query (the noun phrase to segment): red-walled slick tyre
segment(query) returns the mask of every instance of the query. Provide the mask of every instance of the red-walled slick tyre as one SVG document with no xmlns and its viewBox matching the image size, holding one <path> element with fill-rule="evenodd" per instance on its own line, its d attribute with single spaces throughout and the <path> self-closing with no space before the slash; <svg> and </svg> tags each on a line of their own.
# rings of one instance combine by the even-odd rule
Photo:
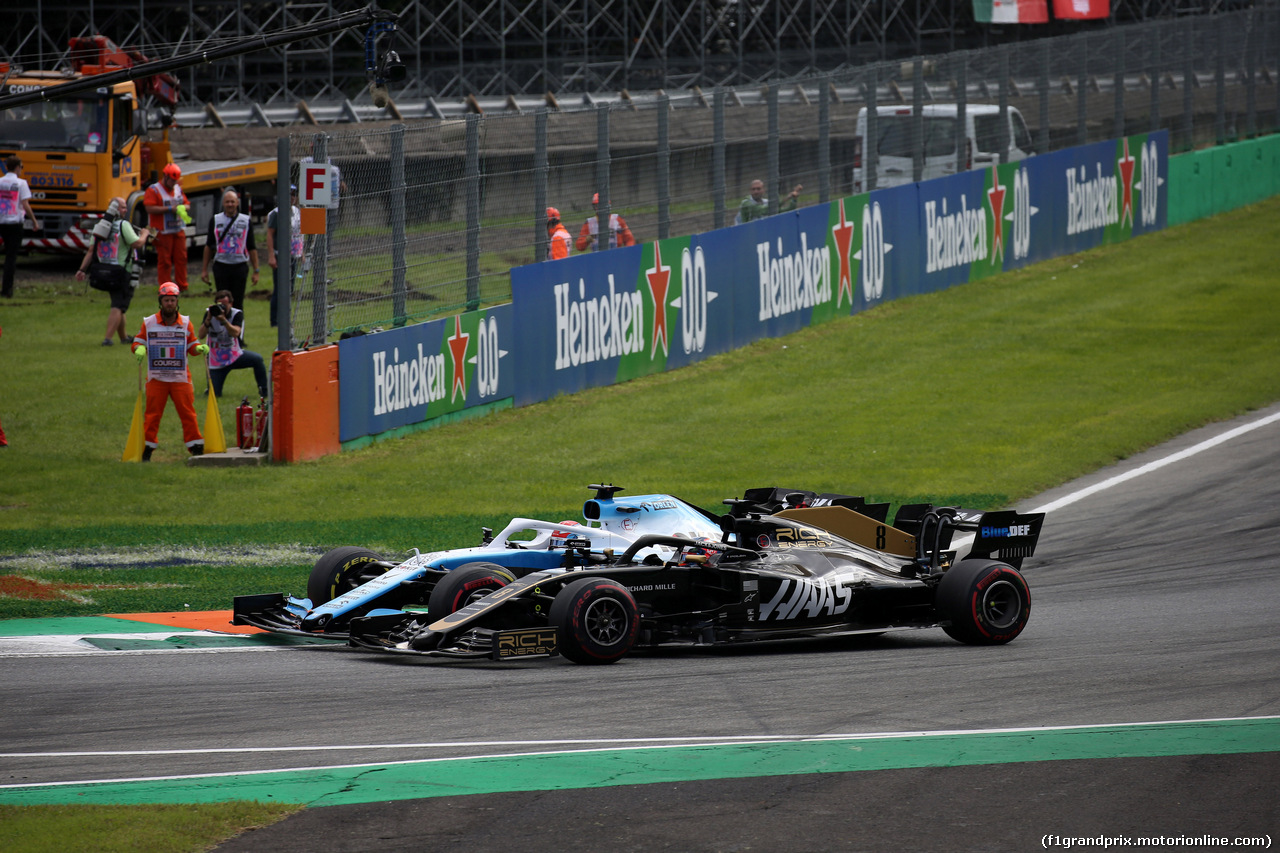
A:
<svg viewBox="0 0 1280 853">
<path fill-rule="evenodd" d="M 583 664 L 606 664 L 616 662 L 634 646 L 639 628 L 639 612 L 633 597 L 627 589 L 616 581 L 604 578 L 584 578 L 571 583 L 556 595 L 549 612 L 549 621 L 557 630 L 557 647 L 560 654 L 572 662 Z"/>
<path fill-rule="evenodd" d="M 1011 566 L 995 560 L 976 559 L 961 561 L 946 572 L 939 583 L 935 600 L 946 634 L 966 644 L 990 645 L 1007 643 L 1019 635 L 1026 625 L 1030 611 L 1030 593 L 1023 576 Z"/>
<path fill-rule="evenodd" d="M 447 573 L 432 590 L 428 602 L 428 615 L 436 621 L 454 613 L 471 603 L 514 581 L 514 576 L 497 564 L 477 562 L 464 565 Z"/>
</svg>

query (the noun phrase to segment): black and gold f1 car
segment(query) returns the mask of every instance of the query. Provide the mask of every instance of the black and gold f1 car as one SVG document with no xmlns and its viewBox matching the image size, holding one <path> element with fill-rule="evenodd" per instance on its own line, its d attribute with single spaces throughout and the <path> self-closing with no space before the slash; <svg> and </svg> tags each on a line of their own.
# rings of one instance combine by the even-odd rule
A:
<svg viewBox="0 0 1280 853">
<path fill-rule="evenodd" d="M 888 504 L 868 504 L 862 498 L 779 488 L 749 489 L 742 499 L 726 501 L 730 512 L 717 517 L 722 536 L 696 539 L 662 534 L 646 534 L 603 564 L 533 572 L 517 578 L 500 566 L 477 563 L 449 572 L 449 607 L 424 613 L 379 609 L 350 621 L 349 644 L 364 649 L 452 658 L 515 660 L 556 655 L 583 664 L 613 663 L 631 651 L 662 646 L 702 646 L 873 633 L 910 628 L 940 628 L 956 640 L 970 644 L 1003 644 L 1020 635 L 1030 614 L 1030 593 L 1019 568 L 1034 551 L 1044 516 L 1010 511 L 980 512 L 923 504 L 903 506 L 888 525 Z"/>
</svg>

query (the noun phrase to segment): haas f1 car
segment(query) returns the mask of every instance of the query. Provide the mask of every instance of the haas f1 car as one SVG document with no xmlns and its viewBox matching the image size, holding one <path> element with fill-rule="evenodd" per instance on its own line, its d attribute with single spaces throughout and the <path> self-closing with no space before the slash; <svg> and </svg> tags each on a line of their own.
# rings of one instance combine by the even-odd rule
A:
<svg viewBox="0 0 1280 853">
<path fill-rule="evenodd" d="M 558 655 L 576 663 L 612 663 L 633 650 L 672 646 L 710 646 L 776 640 L 880 633 L 897 629 L 941 627 L 952 638 L 968 644 L 1004 644 L 1024 629 L 1030 612 L 1030 593 L 1019 568 L 1034 553 L 1044 515 L 1001 511 L 985 513 L 925 504 L 903 506 L 888 525 L 888 504 L 868 504 L 863 498 L 777 488 L 749 489 L 742 499 L 727 501 L 729 512 L 719 516 L 667 495 L 615 500 L 616 487 L 593 487 L 601 491 L 583 507 L 589 527 L 549 526 L 566 541 L 502 542 L 502 563 L 475 549 L 445 553 L 447 563 L 424 571 L 412 559 L 396 567 L 366 555 L 364 571 L 381 573 L 338 597 L 363 597 L 366 603 L 345 615 L 342 625 L 351 645 L 364 649 L 447 658 L 514 660 Z M 236 599 L 236 623 L 310 633 L 323 628 L 310 602 L 276 596 L 249 596 Z M 670 511 L 668 531 L 619 526 L 613 513 L 638 520 L 647 501 L 654 516 Z M 311 580 L 339 574 L 332 566 L 350 558 L 354 549 L 339 549 L 319 561 Z M 308 611 L 296 623 L 269 625 L 291 607 Z"/>
</svg>

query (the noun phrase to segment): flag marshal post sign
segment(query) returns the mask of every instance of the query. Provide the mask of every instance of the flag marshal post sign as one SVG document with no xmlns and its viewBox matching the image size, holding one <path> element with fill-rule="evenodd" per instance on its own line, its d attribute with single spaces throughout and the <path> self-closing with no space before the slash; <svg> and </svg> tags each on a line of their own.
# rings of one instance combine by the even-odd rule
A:
<svg viewBox="0 0 1280 853">
<path fill-rule="evenodd" d="M 299 206 L 301 210 L 301 229 L 303 234 L 326 234 L 326 225 L 325 212 L 332 200 L 331 176 L 331 165 L 323 163 L 301 163 L 300 167 L 299 180 Z"/>
</svg>

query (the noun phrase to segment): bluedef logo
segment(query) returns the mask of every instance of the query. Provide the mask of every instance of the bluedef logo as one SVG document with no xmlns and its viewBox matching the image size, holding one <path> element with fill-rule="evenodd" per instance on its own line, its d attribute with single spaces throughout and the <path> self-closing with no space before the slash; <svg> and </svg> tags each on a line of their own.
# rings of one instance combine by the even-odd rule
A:
<svg viewBox="0 0 1280 853">
<path fill-rule="evenodd" d="M 1011 525 L 1007 527 L 983 526 L 980 532 L 981 538 L 988 539 L 1013 537 L 1030 535 L 1031 529 L 1031 525 Z"/>
<path fill-rule="evenodd" d="M 447 393 L 447 374 L 442 353 L 424 354 L 423 345 L 418 343 L 416 356 L 407 361 L 401 361 L 399 348 L 393 348 L 389 363 L 386 351 L 373 352 L 374 415 L 379 416 L 410 408 L 419 407 L 444 398 Z"/>
</svg>

